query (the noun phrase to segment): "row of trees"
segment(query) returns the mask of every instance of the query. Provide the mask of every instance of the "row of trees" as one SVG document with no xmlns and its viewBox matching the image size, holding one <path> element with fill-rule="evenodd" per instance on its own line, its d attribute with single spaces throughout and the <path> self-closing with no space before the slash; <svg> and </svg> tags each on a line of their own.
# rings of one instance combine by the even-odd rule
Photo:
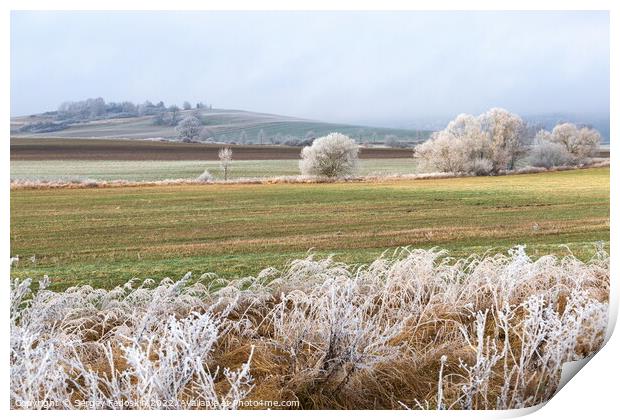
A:
<svg viewBox="0 0 620 420">
<path fill-rule="evenodd" d="M 577 126 L 571 123 L 557 124 L 552 131 L 540 130 L 533 139 L 528 139 L 526 125 L 520 117 L 503 109 L 494 108 L 476 117 L 470 115 L 462 114 L 448 124 L 445 129 L 434 134 L 431 139 L 415 148 L 414 156 L 418 157 L 426 167 L 443 172 L 482 175 L 496 174 L 502 171 L 514 169 L 519 160 L 523 160 L 525 164 L 545 168 L 586 163 L 594 156 L 600 146 L 601 136 L 599 132 L 591 128 Z M 311 146 L 304 147 L 301 154 L 300 169 L 303 175 L 338 177 L 353 175 L 357 172 L 359 147 L 354 140 L 342 134 L 333 133 L 315 140 Z"/>
<path fill-rule="evenodd" d="M 270 144 L 292 146 L 308 146 L 318 137 L 314 130 L 309 130 L 302 136 L 278 133 L 274 134 L 267 134 L 262 128 L 253 135 L 250 135 L 244 129 L 237 132 L 218 134 L 209 126 L 205 126 L 201 115 L 197 114 L 193 114 L 186 117 L 179 122 L 177 126 L 177 132 L 179 140 L 187 142 L 199 141 L 202 142 L 213 142 L 239 144 Z M 163 125 L 177 125 L 172 122 L 178 114 L 179 109 L 175 109 L 157 116 L 156 124 Z M 383 138 L 383 143 L 389 147 L 409 147 L 409 143 L 394 135 L 388 134 Z"/>
<path fill-rule="evenodd" d="M 106 102 L 102 97 L 90 98 L 80 101 L 70 101 L 62 103 L 57 110 L 58 118 L 63 119 L 89 120 L 104 117 L 112 117 L 119 118 L 126 117 L 147 116 L 152 115 L 156 117 L 169 112 L 179 113 L 180 109 L 177 105 L 166 106 L 162 100 L 155 104 L 147 100 L 144 103 L 136 104 L 130 101 L 116 102 Z M 183 104 L 183 110 L 200 109 L 212 109 L 211 105 L 206 105 L 202 102 L 198 102 L 193 109 L 189 102 L 185 101 Z"/>
<path fill-rule="evenodd" d="M 210 126 L 205 126 L 201 115 L 192 114 L 184 118 L 176 125 L 176 129 L 179 140 L 186 142 L 192 142 L 196 141 L 241 144 L 275 144 L 293 146 L 306 146 L 311 144 L 316 137 L 314 131 L 310 130 L 302 137 L 277 133 L 274 135 L 268 135 L 262 128 L 253 136 L 249 135 L 244 129 L 236 133 L 222 134 L 217 134 Z M 162 115 L 160 125 L 167 125 L 174 116 L 172 115 Z"/>
<path fill-rule="evenodd" d="M 495 174 L 505 170 L 513 169 L 520 158 L 526 157 L 529 164 L 540 167 L 548 167 L 582 163 L 588 160 L 598 149 L 601 137 L 597 130 L 568 123 L 559 124 L 550 132 L 542 130 L 536 134 L 533 144 L 526 144 L 526 128 L 520 116 L 501 109 L 495 108 L 477 117 L 461 114 L 443 130 L 434 134 L 431 139 L 416 148 L 415 155 L 426 165 L 443 172 L 483 175 Z M 343 134 L 331 133 L 314 141 L 302 149 L 299 167 L 302 175 L 328 177 L 332 178 L 350 176 L 357 172 L 359 160 L 359 146 L 354 140 Z M 232 151 L 227 148 L 220 150 L 219 156 L 226 179 L 230 162 L 232 158 Z M 210 176 L 205 172 L 201 177 Z M 192 124 L 191 129 L 197 128 Z"/>
<path fill-rule="evenodd" d="M 546 167 L 584 163 L 594 154 L 600 145 L 601 137 L 596 130 L 585 127 L 580 128 L 570 123 L 558 124 L 551 133 L 541 129 L 533 139 L 529 138 L 526 124 L 518 115 L 499 108 L 494 108 L 478 116 L 462 114 L 449 123 L 445 129 L 433 134 L 429 140 L 415 148 L 415 156 L 419 158 L 425 168 L 442 172 L 482 175 L 496 174 L 502 171 L 514 169 L 517 161 L 524 159 L 533 166 Z"/>
</svg>

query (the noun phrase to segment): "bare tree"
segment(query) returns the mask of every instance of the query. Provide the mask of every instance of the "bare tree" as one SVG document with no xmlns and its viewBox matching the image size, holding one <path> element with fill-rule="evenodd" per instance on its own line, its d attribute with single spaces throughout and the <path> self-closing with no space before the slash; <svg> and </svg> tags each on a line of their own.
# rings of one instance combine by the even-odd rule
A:
<svg viewBox="0 0 620 420">
<path fill-rule="evenodd" d="M 218 155 L 220 161 L 220 165 L 224 172 L 224 180 L 227 180 L 229 167 L 232 160 L 232 149 L 226 147 L 219 150 Z"/>
</svg>

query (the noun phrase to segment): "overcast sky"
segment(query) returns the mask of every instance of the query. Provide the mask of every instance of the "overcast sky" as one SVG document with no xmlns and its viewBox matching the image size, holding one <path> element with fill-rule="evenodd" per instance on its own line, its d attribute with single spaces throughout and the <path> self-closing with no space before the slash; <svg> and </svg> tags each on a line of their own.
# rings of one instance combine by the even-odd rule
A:
<svg viewBox="0 0 620 420">
<path fill-rule="evenodd" d="M 607 12 L 195 12 L 13 12 L 11 20 L 11 115 L 22 115 L 56 109 L 61 102 L 100 96 L 107 101 L 131 100 L 137 102 L 163 100 L 166 104 L 202 101 L 224 108 L 245 109 L 331 121 L 373 124 L 390 124 L 462 113 L 478 113 L 497 105 L 522 114 L 567 112 L 609 114 L 609 17 Z"/>
</svg>

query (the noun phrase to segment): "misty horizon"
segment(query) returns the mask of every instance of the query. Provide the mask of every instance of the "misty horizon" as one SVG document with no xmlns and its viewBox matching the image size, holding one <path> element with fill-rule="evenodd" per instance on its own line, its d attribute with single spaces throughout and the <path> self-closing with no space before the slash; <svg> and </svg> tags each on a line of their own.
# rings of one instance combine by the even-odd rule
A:
<svg viewBox="0 0 620 420">
<path fill-rule="evenodd" d="M 115 102 L 126 100 L 139 103 L 149 100 L 181 105 L 183 101 L 212 103 L 214 108 L 233 109 L 292 116 L 320 121 L 381 126 L 403 126 L 434 119 L 444 120 L 460 113 L 478 114 L 492 107 L 502 107 L 525 116 L 559 114 L 609 116 L 609 16 L 607 12 L 578 12 L 13 12 L 11 16 L 11 116 L 20 116 L 56 110 L 62 102 L 98 97 Z"/>
</svg>

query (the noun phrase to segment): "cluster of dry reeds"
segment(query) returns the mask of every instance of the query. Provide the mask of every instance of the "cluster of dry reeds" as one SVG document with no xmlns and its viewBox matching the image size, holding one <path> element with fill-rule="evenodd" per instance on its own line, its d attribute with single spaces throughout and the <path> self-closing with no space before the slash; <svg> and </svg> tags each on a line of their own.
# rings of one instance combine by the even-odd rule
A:
<svg viewBox="0 0 620 420">
<path fill-rule="evenodd" d="M 609 287 L 609 257 L 601 250 L 587 263 L 570 256 L 559 259 L 550 255 L 532 261 L 520 246 L 506 255 L 486 255 L 454 260 L 441 251 L 402 249 L 362 267 L 352 267 L 326 259 L 308 258 L 291 262 L 283 271 L 268 268 L 256 276 L 228 282 L 208 274 L 194 280 L 189 274 L 179 281 L 131 281 L 110 291 L 81 286 L 54 293 L 44 278 L 35 289 L 32 280 L 13 280 L 11 299 L 11 402 L 13 407 L 86 408 L 244 408 L 244 400 L 295 401 L 303 408 L 359 408 L 499 409 L 527 407 L 550 399 L 557 387 L 563 363 L 590 355 L 601 347 L 606 329 Z"/>
</svg>

